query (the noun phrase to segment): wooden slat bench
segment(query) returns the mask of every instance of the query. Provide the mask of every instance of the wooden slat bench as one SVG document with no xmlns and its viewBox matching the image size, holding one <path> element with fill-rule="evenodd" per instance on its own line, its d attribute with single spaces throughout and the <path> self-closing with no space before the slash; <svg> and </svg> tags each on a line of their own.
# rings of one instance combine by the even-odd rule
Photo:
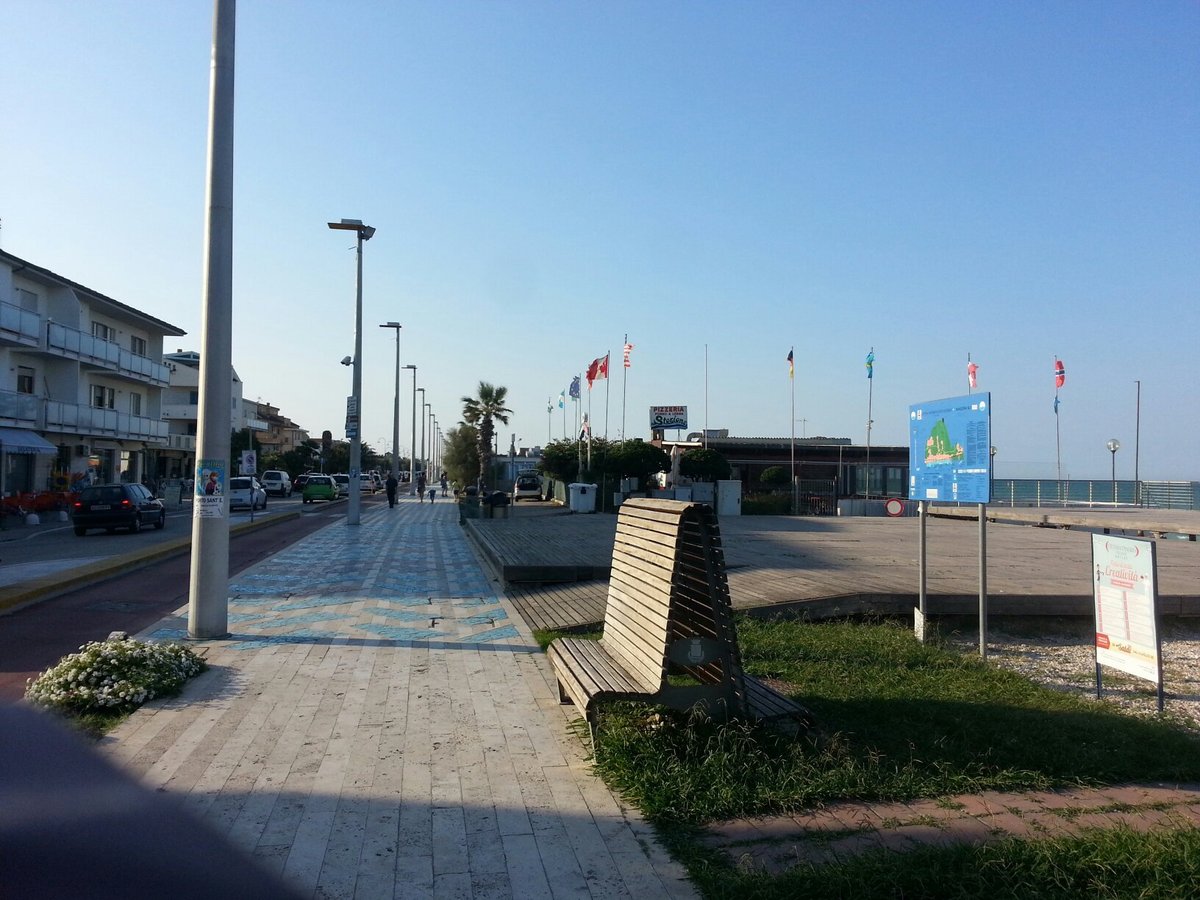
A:
<svg viewBox="0 0 1200 900">
<path fill-rule="evenodd" d="M 607 700 L 637 699 L 684 711 L 702 704 L 712 716 L 724 718 L 791 719 L 806 726 L 812 719 L 804 707 L 743 672 L 733 619 L 719 529 L 711 508 L 699 503 L 639 498 L 623 502 L 618 518 L 602 638 L 597 641 L 578 638 L 558 638 L 549 645 L 548 654 L 554 668 L 562 702 L 572 702 L 583 712 L 594 735 L 596 703 Z"/>
</svg>

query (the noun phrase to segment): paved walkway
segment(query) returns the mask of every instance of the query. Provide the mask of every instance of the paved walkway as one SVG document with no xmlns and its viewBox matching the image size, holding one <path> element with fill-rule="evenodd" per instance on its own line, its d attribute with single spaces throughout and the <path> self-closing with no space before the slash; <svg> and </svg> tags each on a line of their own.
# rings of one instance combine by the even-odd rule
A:
<svg viewBox="0 0 1200 900">
<path fill-rule="evenodd" d="M 100 744 L 108 755 L 151 787 L 182 796 L 186 807 L 309 897 L 695 897 L 684 872 L 656 843 L 652 830 L 591 774 L 582 743 L 565 728 L 573 713 L 559 705 L 551 672 L 528 631 L 483 572 L 459 525 L 452 501 L 421 504 L 405 498 L 396 507 L 365 509 L 361 526 L 331 525 L 247 571 L 231 583 L 230 639 L 199 644 L 212 668 L 175 699 L 143 708 Z M 185 610 L 141 636 L 182 638 Z"/>
</svg>

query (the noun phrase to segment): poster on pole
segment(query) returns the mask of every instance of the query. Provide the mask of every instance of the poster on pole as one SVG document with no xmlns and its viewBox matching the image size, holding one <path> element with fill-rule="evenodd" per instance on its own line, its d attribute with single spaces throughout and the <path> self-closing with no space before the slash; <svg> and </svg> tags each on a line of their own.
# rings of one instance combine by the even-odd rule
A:
<svg viewBox="0 0 1200 900">
<path fill-rule="evenodd" d="M 983 504 L 990 503 L 992 472 L 990 421 L 990 392 L 924 402 L 909 407 L 910 425 L 909 488 L 908 499 Z"/>
<path fill-rule="evenodd" d="M 225 518 L 226 461 L 222 460 L 202 460 L 197 460 L 193 505 L 193 518 Z"/>
<path fill-rule="evenodd" d="M 1161 649 L 1157 626 L 1156 558 L 1154 542 L 1101 534 L 1092 534 L 1092 550 L 1097 678 L 1102 664 L 1155 683 L 1162 690 Z"/>
</svg>

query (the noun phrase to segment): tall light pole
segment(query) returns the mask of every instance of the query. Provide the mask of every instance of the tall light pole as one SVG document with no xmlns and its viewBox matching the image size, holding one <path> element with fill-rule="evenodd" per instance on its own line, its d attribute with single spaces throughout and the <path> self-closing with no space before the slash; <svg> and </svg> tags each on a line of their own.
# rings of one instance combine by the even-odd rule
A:
<svg viewBox="0 0 1200 900">
<path fill-rule="evenodd" d="M 350 454 L 349 489 L 347 525 L 360 525 L 361 492 L 360 485 L 361 451 L 361 424 L 360 420 L 362 361 L 362 244 L 374 235 L 376 229 L 357 219 L 342 219 L 339 223 L 327 222 L 329 229 L 355 231 L 357 238 L 357 254 L 355 332 L 355 344 L 353 360 L 352 394 L 347 403 L 346 432 L 351 441 Z"/>
<path fill-rule="evenodd" d="M 395 328 L 396 344 L 395 382 L 392 457 L 391 475 L 398 481 L 399 475 L 399 401 L 400 379 L 400 339 L 402 324 L 395 322 L 389 322 L 378 326 L 382 328 Z"/>
<path fill-rule="evenodd" d="M 1115 473 L 1115 455 L 1120 446 L 1120 442 L 1114 438 L 1107 441 L 1106 446 L 1111 453 L 1112 461 L 1112 471 L 1111 475 L 1112 481 L 1113 503 L 1117 503 L 1117 485 Z"/>
<path fill-rule="evenodd" d="M 428 465 L 429 459 L 432 455 L 433 434 L 432 427 L 432 411 L 430 403 L 424 403 L 424 408 L 423 431 L 428 430 L 429 440 L 428 445 L 424 448 L 425 456 L 423 457 L 426 463 L 425 469 L 427 481 L 431 480 L 433 475 L 431 467 Z"/>
<path fill-rule="evenodd" d="M 416 441 L 416 396 L 417 388 L 416 384 L 417 372 L 417 366 L 410 364 L 403 367 L 406 369 L 411 369 L 413 374 L 412 415 L 412 428 L 410 458 L 410 490 L 415 481 Z"/>
<path fill-rule="evenodd" d="M 421 462 L 421 470 L 424 471 L 425 441 L 425 421 L 424 410 L 426 405 L 425 400 L 425 388 L 416 388 L 421 394 L 421 402 L 418 408 L 422 411 L 420 416 L 421 426 L 420 451 L 419 458 Z M 428 477 L 426 472 L 426 479 Z"/>
</svg>

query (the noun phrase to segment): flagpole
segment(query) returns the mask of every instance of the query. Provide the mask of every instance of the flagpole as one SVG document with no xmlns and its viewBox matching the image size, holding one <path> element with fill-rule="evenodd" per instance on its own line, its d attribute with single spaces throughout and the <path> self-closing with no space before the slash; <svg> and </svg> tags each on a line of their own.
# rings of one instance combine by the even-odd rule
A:
<svg viewBox="0 0 1200 900">
<path fill-rule="evenodd" d="M 866 433 L 866 476 L 867 480 L 865 498 L 870 499 L 870 470 L 869 466 L 870 460 L 872 420 L 873 404 L 873 365 L 868 370 L 869 391 L 868 410 L 868 415 Z M 874 359 L 872 346 L 870 353 L 872 364 Z"/>
<path fill-rule="evenodd" d="M 628 333 L 625 332 L 623 348 L 623 371 L 622 402 L 621 421 L 620 440 L 625 441 L 625 422 L 627 382 L 629 354 L 628 345 Z"/>
<path fill-rule="evenodd" d="M 705 379 L 704 377 L 705 390 L 704 436 L 703 441 L 703 447 L 707 450 L 708 444 L 708 381 L 709 370 L 708 367 L 708 345 L 706 342 L 705 347 Z"/>
<path fill-rule="evenodd" d="M 611 378 L 610 373 L 611 351 L 606 351 L 605 364 L 606 397 L 605 402 L 605 429 L 604 434 L 606 442 L 609 436 L 609 405 Z"/>
<path fill-rule="evenodd" d="M 970 374 L 971 352 L 968 352 L 968 395 L 972 394 L 972 387 L 971 383 Z"/>
<path fill-rule="evenodd" d="M 795 462 L 795 390 L 794 367 L 794 346 L 790 349 L 789 356 L 790 364 L 789 377 L 791 389 L 791 413 L 790 417 L 791 423 L 790 457 L 791 467 L 791 479 L 793 490 L 792 516 L 797 514 L 797 490 Z"/>
<path fill-rule="evenodd" d="M 552 439 L 552 399 L 548 397 L 548 404 L 547 408 L 548 418 L 548 438 L 547 443 L 551 443 Z"/>
<path fill-rule="evenodd" d="M 1061 459 L 1061 441 L 1060 432 L 1059 413 L 1058 409 L 1059 405 L 1059 390 L 1057 382 L 1057 372 L 1056 374 L 1055 397 L 1054 407 L 1056 430 L 1056 470 L 1058 485 L 1059 501 L 1063 501 L 1062 490 Z M 1054 363 L 1057 370 L 1057 355 Z"/>
<path fill-rule="evenodd" d="M 567 432 L 566 415 L 565 402 L 566 398 L 560 395 L 561 404 L 563 421 L 563 439 L 567 440 Z"/>
</svg>

